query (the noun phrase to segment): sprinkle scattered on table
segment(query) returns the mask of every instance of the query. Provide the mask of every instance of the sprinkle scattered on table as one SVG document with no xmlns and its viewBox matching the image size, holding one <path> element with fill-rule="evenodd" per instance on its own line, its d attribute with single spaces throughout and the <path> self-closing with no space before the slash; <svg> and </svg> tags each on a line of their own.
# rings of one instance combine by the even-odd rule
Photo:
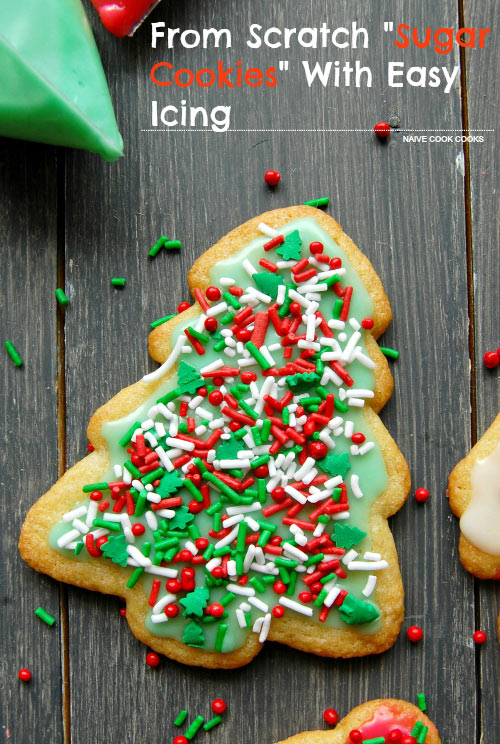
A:
<svg viewBox="0 0 500 744">
<path fill-rule="evenodd" d="M 485 367 L 489 369 L 493 369 L 499 366 L 500 362 L 500 355 L 498 351 L 486 351 L 483 357 L 483 362 Z"/>
<path fill-rule="evenodd" d="M 473 639 L 476 644 L 481 644 L 485 643 L 487 639 L 487 635 L 484 631 L 480 630 L 476 630 L 473 635 Z"/>
<path fill-rule="evenodd" d="M 124 287 L 126 282 L 126 278 L 116 277 L 112 277 L 111 282 L 112 286 L 117 287 Z"/>
<path fill-rule="evenodd" d="M 166 236 L 162 235 L 155 243 L 151 248 L 148 253 L 148 257 L 152 258 L 156 257 L 156 256 L 167 241 L 168 239 Z"/>
<path fill-rule="evenodd" d="M 428 490 L 424 488 L 418 488 L 415 492 L 415 497 L 416 501 L 420 503 L 424 503 L 428 500 L 429 496 L 430 495 Z"/>
<path fill-rule="evenodd" d="M 422 712 L 425 712 L 427 709 L 426 697 L 424 693 L 418 693 L 417 696 L 417 700 L 418 706 Z"/>
<path fill-rule="evenodd" d="M 29 669 L 23 668 L 21 669 L 20 669 L 18 673 L 18 677 L 21 681 L 25 682 L 29 682 L 31 680 L 32 676 L 32 675 Z"/>
<path fill-rule="evenodd" d="M 329 197 L 319 197 L 321 198 L 314 199 L 304 202 L 304 205 L 318 208 L 327 207 L 329 204 Z"/>
<path fill-rule="evenodd" d="M 389 347 L 386 347 L 380 346 L 380 351 L 387 357 L 395 360 L 399 358 L 399 351 L 396 350 Z"/>
<path fill-rule="evenodd" d="M 35 615 L 51 628 L 54 625 L 56 621 L 54 617 L 52 616 L 41 607 L 38 607 L 35 611 Z"/>
<path fill-rule="evenodd" d="M 423 632 L 421 628 L 417 626 L 410 626 L 407 631 L 407 636 L 410 641 L 415 643 L 421 641 L 423 637 Z"/>
<path fill-rule="evenodd" d="M 23 360 L 19 353 L 11 341 L 5 341 L 4 345 L 8 353 L 15 365 L 15 366 L 19 367 L 23 365 Z"/>
<path fill-rule="evenodd" d="M 382 121 L 377 123 L 374 127 L 374 131 L 377 137 L 384 139 L 389 137 L 391 133 L 391 126 L 386 122 Z"/>
<path fill-rule="evenodd" d="M 337 712 L 333 709 L 331 708 L 327 708 L 323 713 L 323 718 L 325 722 L 331 726 L 333 726 L 337 724 L 338 720 L 338 716 Z"/>
<path fill-rule="evenodd" d="M 274 170 L 267 170 L 264 176 L 265 183 L 269 186 L 272 187 L 276 186 L 279 182 L 281 177 L 279 172 Z"/>
<path fill-rule="evenodd" d="M 57 288 L 54 292 L 56 298 L 58 302 L 61 306 L 66 306 L 70 303 L 65 293 L 62 288 Z"/>
<path fill-rule="evenodd" d="M 154 321 L 150 323 L 150 327 L 153 329 L 159 326 L 175 317 L 175 314 L 171 314 L 166 316 L 165 316 Z"/>
</svg>

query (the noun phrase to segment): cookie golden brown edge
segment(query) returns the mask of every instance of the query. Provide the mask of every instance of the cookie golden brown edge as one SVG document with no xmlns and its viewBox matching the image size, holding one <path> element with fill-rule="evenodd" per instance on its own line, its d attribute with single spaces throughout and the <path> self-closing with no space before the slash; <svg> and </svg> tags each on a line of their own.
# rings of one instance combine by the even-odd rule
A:
<svg viewBox="0 0 500 744">
<path fill-rule="evenodd" d="M 377 583 L 376 599 L 381 615 L 381 628 L 374 633 L 362 635 L 350 628 L 321 627 L 304 618 L 287 616 L 272 622 L 268 638 L 307 652 L 334 657 L 350 657 L 383 652 L 393 645 L 399 633 L 404 614 L 404 593 L 394 542 L 387 521 L 406 501 L 410 487 L 409 471 L 404 457 L 376 414 L 390 398 L 394 384 L 386 360 L 375 341 L 386 329 L 392 317 L 390 305 L 380 280 L 371 264 L 333 218 L 314 208 L 303 206 L 295 206 L 265 213 L 248 221 L 222 238 L 196 261 L 187 277 L 192 294 L 197 287 L 204 291 L 209 285 L 209 270 L 216 262 L 233 254 L 261 235 L 257 226 L 262 222 L 276 228 L 298 218 L 312 217 L 343 249 L 373 301 L 373 330 L 367 336 L 367 349 L 375 363 L 375 396 L 364 409 L 367 422 L 372 430 L 383 455 L 388 476 L 386 491 L 371 505 L 369 528 L 373 551 L 382 553 L 389 562 L 389 568 L 382 572 Z M 103 423 L 120 419 L 143 403 L 174 371 L 153 382 L 140 381 L 122 390 L 95 412 L 88 425 L 87 435 L 95 450 L 72 467 L 31 508 L 22 527 L 19 543 L 20 554 L 31 567 L 56 579 L 87 589 L 121 597 L 127 604 L 127 621 L 134 635 L 154 650 L 182 663 L 210 668 L 235 668 L 250 662 L 263 646 L 252 632 L 242 647 L 227 653 L 192 648 L 175 639 L 155 636 L 146 629 L 144 620 L 149 609 L 148 598 L 139 584 L 131 589 L 126 587 L 127 577 L 118 565 L 95 561 L 91 572 L 86 565 L 65 557 L 48 545 L 48 536 L 53 525 L 80 500 L 83 484 L 99 480 L 110 467 L 109 451 L 101 430 Z M 150 355 L 158 362 L 163 362 L 171 351 L 170 337 L 177 324 L 201 314 L 201 307 L 195 302 L 190 308 L 152 331 L 149 338 Z"/>
<path fill-rule="evenodd" d="M 487 430 L 470 451 L 454 468 L 449 478 L 448 493 L 450 507 L 454 515 L 460 519 L 471 502 L 473 494 L 472 481 L 472 470 L 478 460 L 483 460 L 493 453 L 500 443 L 500 413 Z M 465 569 L 480 579 L 500 579 L 500 556 L 485 552 L 471 542 L 461 531 L 459 542 L 459 553 L 461 562 Z M 500 613 L 498 619 L 498 637 L 500 642 Z"/>
<path fill-rule="evenodd" d="M 333 730 L 303 732 L 287 739 L 277 744 L 352 744 L 349 735 L 351 731 L 355 730 L 363 732 L 363 727 L 383 710 L 394 711 L 399 717 L 408 722 L 406 731 L 395 723 L 391 728 L 399 728 L 404 736 L 410 734 L 412 728 L 416 721 L 421 721 L 423 725 L 428 727 L 427 735 L 425 739 L 425 744 L 441 744 L 441 740 L 434 724 L 418 707 L 405 701 L 396 699 L 376 699 L 365 703 L 355 708 L 341 720 Z M 366 738 L 375 738 L 377 734 L 368 731 Z M 390 724 L 386 736 L 388 742 L 387 735 L 391 729 Z"/>
</svg>

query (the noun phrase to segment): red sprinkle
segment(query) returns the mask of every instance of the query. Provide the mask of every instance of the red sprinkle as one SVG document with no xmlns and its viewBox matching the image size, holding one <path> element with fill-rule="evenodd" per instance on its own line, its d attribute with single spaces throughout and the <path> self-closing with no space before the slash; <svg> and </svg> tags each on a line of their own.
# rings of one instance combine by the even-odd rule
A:
<svg viewBox="0 0 500 744">
<path fill-rule="evenodd" d="M 159 655 L 153 652 L 149 652 L 146 656 L 146 664 L 151 667 L 157 667 L 160 663 L 160 659 Z"/>
<path fill-rule="evenodd" d="M 180 313 L 181 313 L 188 309 L 192 305 L 188 302 L 186 301 L 182 301 L 177 307 L 177 312 Z"/>
<path fill-rule="evenodd" d="M 500 354 L 496 351 L 487 351 L 483 357 L 483 361 L 486 368 L 491 369 L 498 367 L 500 363 Z"/>
<path fill-rule="evenodd" d="M 476 630 L 473 635 L 473 639 L 476 644 L 481 644 L 485 643 L 487 639 L 487 635 L 484 631 L 480 630 Z"/>
<path fill-rule="evenodd" d="M 205 294 L 208 300 L 213 301 L 218 301 L 221 297 L 221 293 L 220 289 L 214 286 L 209 286 L 206 291 Z"/>
<path fill-rule="evenodd" d="M 349 735 L 350 741 L 356 744 L 363 741 L 362 740 L 362 735 L 360 731 L 355 729 L 351 731 Z"/>
<path fill-rule="evenodd" d="M 407 635 L 408 639 L 412 642 L 418 642 L 422 640 L 423 636 L 423 632 L 421 628 L 417 626 L 410 626 L 407 631 Z"/>
<path fill-rule="evenodd" d="M 285 609 L 281 605 L 277 605 L 273 608 L 272 613 L 274 617 L 279 618 L 283 617 L 285 613 Z"/>
<path fill-rule="evenodd" d="M 418 488 L 415 492 L 415 498 L 417 502 L 422 503 L 426 502 L 428 500 L 429 496 L 430 495 L 428 490 L 424 488 Z"/>
<path fill-rule="evenodd" d="M 338 716 L 337 712 L 333 709 L 329 708 L 324 711 L 323 716 L 324 721 L 328 724 L 333 726 L 334 725 L 338 722 Z"/>
<path fill-rule="evenodd" d="M 391 130 L 390 126 L 388 123 L 381 121 L 376 124 L 373 129 L 378 138 L 386 138 L 390 136 Z"/>
<path fill-rule="evenodd" d="M 94 447 L 90 441 L 87 445 L 87 449 L 89 452 L 93 452 L 94 451 Z"/>
<path fill-rule="evenodd" d="M 263 247 L 265 251 L 268 251 L 283 243 L 285 239 L 283 235 L 278 235 L 266 243 Z"/>
<path fill-rule="evenodd" d="M 279 183 L 280 179 L 280 172 L 272 170 L 268 170 L 264 176 L 265 183 L 269 186 L 274 187 Z"/>
<path fill-rule="evenodd" d="M 361 324 L 363 328 L 367 330 L 371 330 L 374 326 L 374 322 L 372 318 L 366 318 L 362 320 Z"/>
<path fill-rule="evenodd" d="M 189 743 L 188 739 L 184 736 L 182 735 L 178 735 L 180 736 L 176 736 L 173 740 L 173 744 L 189 744 Z"/>
<path fill-rule="evenodd" d="M 227 706 L 226 702 L 222 699 L 214 699 L 211 704 L 212 710 L 214 713 L 219 715 L 225 712 L 227 708 Z"/>
<path fill-rule="evenodd" d="M 19 670 L 18 675 L 19 679 L 24 682 L 28 682 L 30 681 L 32 676 L 31 672 L 27 669 L 23 668 Z"/>
<path fill-rule="evenodd" d="M 210 333 L 214 333 L 217 329 L 218 327 L 218 323 L 215 317 L 209 317 L 205 319 L 204 324 L 205 329 Z"/>
</svg>

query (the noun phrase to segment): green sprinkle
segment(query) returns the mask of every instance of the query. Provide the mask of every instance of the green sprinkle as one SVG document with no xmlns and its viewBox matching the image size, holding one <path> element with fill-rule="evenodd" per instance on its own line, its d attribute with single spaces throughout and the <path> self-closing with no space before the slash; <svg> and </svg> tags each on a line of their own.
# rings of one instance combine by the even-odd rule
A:
<svg viewBox="0 0 500 744">
<path fill-rule="evenodd" d="M 263 504 L 266 502 L 267 496 L 266 483 L 265 479 L 257 479 L 258 489 L 258 498 L 259 502 Z"/>
<path fill-rule="evenodd" d="M 293 596 L 295 592 L 295 589 L 298 577 L 298 573 L 296 571 L 292 571 L 290 575 L 290 581 L 288 585 L 286 594 L 289 596 Z"/>
<path fill-rule="evenodd" d="M 236 597 L 236 595 L 235 594 L 231 592 L 227 592 L 220 600 L 220 604 L 221 604 L 225 607 L 226 605 L 231 603 Z"/>
<path fill-rule="evenodd" d="M 215 533 L 217 533 L 221 530 L 222 521 L 220 512 L 219 512 L 214 515 L 213 522 L 213 529 Z"/>
<path fill-rule="evenodd" d="M 41 607 L 38 607 L 35 611 L 35 615 L 39 618 L 46 624 L 50 627 L 54 625 L 56 621 L 54 617 L 52 616 Z"/>
<path fill-rule="evenodd" d="M 196 501 L 200 503 L 203 501 L 203 496 L 201 492 L 197 487 L 190 479 L 186 478 L 183 482 L 183 484 L 187 489 Z"/>
<path fill-rule="evenodd" d="M 181 241 L 177 240 L 168 240 L 164 243 L 163 247 L 168 250 L 180 250 L 182 249 L 182 245 Z"/>
<path fill-rule="evenodd" d="M 199 341 L 204 344 L 206 344 L 209 342 L 209 338 L 192 327 L 188 326 L 187 330 L 191 336 L 192 336 Z"/>
<path fill-rule="evenodd" d="M 324 556 L 324 553 L 318 553 L 320 554 L 313 555 L 303 564 L 307 567 L 308 567 L 317 563 L 319 563 L 323 560 Z"/>
<path fill-rule="evenodd" d="M 69 301 L 62 288 L 57 288 L 54 293 L 59 304 L 63 306 L 67 306 L 69 303 Z"/>
<path fill-rule="evenodd" d="M 227 291 L 228 292 L 224 292 L 222 296 L 226 303 L 238 311 L 241 307 L 241 305 L 237 298 L 231 293 Z"/>
<path fill-rule="evenodd" d="M 343 304 L 343 300 L 341 299 L 337 299 L 334 304 L 332 312 L 332 315 L 334 319 L 339 319 L 342 310 Z"/>
<path fill-rule="evenodd" d="M 142 473 L 130 462 L 132 461 L 125 461 L 124 466 L 134 478 L 139 479 L 142 477 Z"/>
<path fill-rule="evenodd" d="M 223 719 L 220 715 L 217 715 L 211 719 L 206 723 L 202 726 L 206 732 L 210 730 L 221 723 Z"/>
<path fill-rule="evenodd" d="M 211 472 L 205 472 L 203 477 L 210 482 L 220 490 L 223 494 L 227 496 L 235 503 L 240 503 L 240 495 L 233 489 L 221 480 Z"/>
<path fill-rule="evenodd" d="M 236 544 L 236 550 L 240 552 L 245 551 L 245 542 L 247 534 L 248 525 L 244 520 L 239 523 Z"/>
<path fill-rule="evenodd" d="M 228 625 L 224 623 L 221 623 L 218 628 L 216 637 L 215 646 L 215 650 L 221 653 L 225 635 L 228 629 Z"/>
<path fill-rule="evenodd" d="M 269 438 L 271 426 L 271 422 L 269 419 L 265 419 L 263 422 L 261 430 L 261 438 L 263 443 L 267 442 L 268 438 Z"/>
<path fill-rule="evenodd" d="M 425 744 L 425 742 L 427 735 L 428 731 L 428 727 L 427 726 L 423 726 L 417 738 L 417 744 Z"/>
<path fill-rule="evenodd" d="M 147 502 L 148 491 L 144 488 L 139 494 L 136 504 L 136 507 L 134 513 L 134 517 L 138 517 L 142 516 L 145 510 Z"/>
<path fill-rule="evenodd" d="M 140 427 L 140 422 L 135 422 L 125 434 L 119 441 L 119 446 L 124 448 L 128 445 L 136 429 Z"/>
<path fill-rule="evenodd" d="M 203 558 L 208 562 L 212 557 L 215 549 L 213 544 L 212 543 L 207 546 L 207 547 L 203 554 Z"/>
<path fill-rule="evenodd" d="M 121 531 L 121 523 L 113 522 L 102 519 L 97 518 L 93 520 L 93 526 L 108 529 L 111 531 L 117 532 Z"/>
<path fill-rule="evenodd" d="M 101 482 L 97 483 L 84 485 L 82 489 L 84 493 L 92 492 L 92 491 L 96 490 L 100 491 L 109 489 L 108 488 L 108 483 L 104 482 Z"/>
<path fill-rule="evenodd" d="M 230 312 L 227 313 L 221 317 L 221 323 L 224 325 L 232 321 L 235 315 Z M 214 349 L 216 348 L 214 345 Z"/>
<path fill-rule="evenodd" d="M 84 544 L 82 541 L 78 541 L 76 545 L 74 551 L 74 555 L 77 556 L 79 555 L 82 550 L 84 546 Z"/>
<path fill-rule="evenodd" d="M 363 744 L 385 744 L 386 740 L 384 736 L 380 737 L 377 737 L 369 739 L 363 739 Z"/>
<path fill-rule="evenodd" d="M 416 721 L 416 722 L 410 734 L 416 738 L 418 737 L 423 727 L 423 723 L 420 721 Z"/>
<path fill-rule="evenodd" d="M 210 516 L 214 515 L 215 513 L 220 512 L 223 508 L 223 504 L 220 500 L 218 501 L 213 503 L 206 511 L 206 513 Z"/>
<path fill-rule="evenodd" d="M 184 736 L 189 740 L 193 739 L 196 734 L 203 724 L 205 719 L 199 715 L 194 720 L 185 732 Z"/>
<path fill-rule="evenodd" d="M 159 326 L 175 317 L 176 317 L 174 313 L 169 315 L 165 316 L 154 321 L 150 323 L 150 327 L 153 329 Z"/>
<path fill-rule="evenodd" d="M 149 484 L 156 480 L 161 478 L 165 474 L 166 470 L 160 467 L 144 476 L 142 476 L 142 482 L 144 486 Z"/>
<path fill-rule="evenodd" d="M 304 205 L 318 208 L 323 207 L 325 207 L 329 205 L 329 197 L 319 197 L 321 198 L 314 199 L 304 202 Z"/>
<path fill-rule="evenodd" d="M 423 713 L 427 710 L 426 697 L 424 693 L 418 693 L 417 696 L 418 706 Z"/>
<path fill-rule="evenodd" d="M 15 365 L 15 366 L 19 367 L 23 365 L 23 360 L 19 353 L 11 341 L 5 341 L 4 345 L 8 353 Z"/>
<path fill-rule="evenodd" d="M 380 350 L 384 356 L 385 356 L 392 359 L 398 359 L 399 357 L 399 351 L 392 349 L 392 348 L 380 346 Z"/>
<path fill-rule="evenodd" d="M 257 545 L 260 547 L 265 547 L 265 546 L 272 535 L 272 532 L 264 529 L 261 534 L 258 540 Z"/>
<path fill-rule="evenodd" d="M 112 286 L 117 287 L 124 287 L 126 282 L 126 278 L 116 277 L 112 277 L 111 282 Z"/>
<path fill-rule="evenodd" d="M 266 587 L 259 577 L 255 576 L 249 580 L 249 582 L 253 588 L 260 593 L 264 593 L 266 591 Z"/>
<path fill-rule="evenodd" d="M 130 577 L 126 585 L 127 588 L 133 588 L 141 576 L 144 571 L 144 567 L 137 567 L 133 572 Z"/>
<path fill-rule="evenodd" d="M 316 600 L 314 601 L 314 605 L 317 607 L 321 607 L 324 601 L 328 595 L 328 591 L 326 589 L 322 589 L 318 595 Z"/>
<path fill-rule="evenodd" d="M 239 403 L 240 408 L 245 411 L 245 413 L 255 420 L 257 420 L 259 417 L 257 413 L 243 400 L 240 400 Z"/>
<path fill-rule="evenodd" d="M 277 556 L 274 560 L 276 566 L 282 566 L 286 568 L 294 568 L 298 566 L 299 565 L 298 561 L 284 558 L 280 557 L 282 556 Z"/>
<path fill-rule="evenodd" d="M 148 253 L 148 256 L 152 258 L 156 257 L 156 256 L 167 241 L 167 237 L 163 235 L 155 242 L 155 243 L 151 248 Z"/>
<path fill-rule="evenodd" d="M 181 726 L 185 721 L 188 715 L 188 711 L 184 709 L 179 712 L 179 713 L 177 717 L 174 722 L 174 725 L 179 726 Z"/>
<path fill-rule="evenodd" d="M 262 369 L 266 370 L 271 368 L 271 365 L 265 358 L 257 348 L 251 341 L 247 341 L 245 345 L 247 349 L 257 362 Z"/>
<path fill-rule="evenodd" d="M 252 460 L 251 464 L 251 468 L 254 469 L 266 464 L 270 459 L 270 455 L 268 454 L 263 454 Z"/>
<path fill-rule="evenodd" d="M 345 413 L 349 410 L 348 406 L 341 401 L 335 396 L 334 403 L 334 408 L 340 412 Z"/>
</svg>

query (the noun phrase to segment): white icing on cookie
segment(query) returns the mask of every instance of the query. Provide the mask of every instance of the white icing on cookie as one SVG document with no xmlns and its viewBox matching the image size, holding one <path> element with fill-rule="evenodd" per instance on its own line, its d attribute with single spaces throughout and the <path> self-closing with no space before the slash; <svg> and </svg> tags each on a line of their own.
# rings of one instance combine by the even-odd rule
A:
<svg viewBox="0 0 500 744">
<path fill-rule="evenodd" d="M 484 552 L 494 555 L 500 555 L 500 443 L 495 450 L 486 458 L 482 460 L 477 460 L 472 469 L 471 478 L 473 494 L 470 502 L 460 521 L 460 527 L 463 534 L 471 543 Z"/>
</svg>

